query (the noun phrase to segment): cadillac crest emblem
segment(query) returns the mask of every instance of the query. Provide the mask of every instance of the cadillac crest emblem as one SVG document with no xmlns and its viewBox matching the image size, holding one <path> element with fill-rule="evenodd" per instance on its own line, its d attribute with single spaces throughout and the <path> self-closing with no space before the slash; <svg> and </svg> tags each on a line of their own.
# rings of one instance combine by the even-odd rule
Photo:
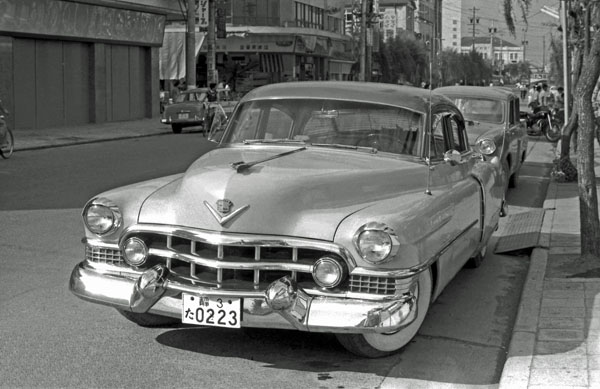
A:
<svg viewBox="0 0 600 389">
<path fill-rule="evenodd" d="M 217 210 L 219 213 L 224 214 L 228 214 L 233 208 L 233 202 L 227 199 L 221 199 L 216 202 Z"/>
<path fill-rule="evenodd" d="M 206 201 L 203 202 L 213 216 L 219 224 L 223 225 L 229 221 L 233 219 L 244 211 L 249 208 L 249 204 L 235 210 L 233 210 L 234 205 L 233 202 L 227 199 L 220 199 L 216 201 L 216 210 L 212 205 Z"/>
</svg>

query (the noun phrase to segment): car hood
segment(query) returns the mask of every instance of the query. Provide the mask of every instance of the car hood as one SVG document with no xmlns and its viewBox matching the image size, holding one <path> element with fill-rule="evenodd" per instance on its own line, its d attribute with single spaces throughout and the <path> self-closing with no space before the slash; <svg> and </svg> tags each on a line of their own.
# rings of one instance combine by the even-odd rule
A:
<svg viewBox="0 0 600 389">
<path fill-rule="evenodd" d="M 471 145 L 475 144 L 476 140 L 485 135 L 487 137 L 492 139 L 502 133 L 503 128 L 503 124 L 480 122 L 474 122 L 473 125 L 466 124 L 466 129 L 469 141 Z"/>
<path fill-rule="evenodd" d="M 426 188 L 427 167 L 416 160 L 396 158 L 356 151 L 324 149 L 312 147 L 256 165 L 240 173 L 231 167 L 232 163 L 240 161 L 250 162 L 274 156 L 279 153 L 296 149 L 287 147 L 248 147 L 221 148 L 207 153 L 192 164 L 181 178 L 170 183 L 148 197 L 141 208 L 138 222 L 143 223 L 152 223 L 228 232 L 292 236 L 327 240 L 332 241 L 337 227 L 344 218 L 379 201 Z M 227 199 L 231 202 L 229 214 L 219 208 L 218 201 Z"/>
</svg>

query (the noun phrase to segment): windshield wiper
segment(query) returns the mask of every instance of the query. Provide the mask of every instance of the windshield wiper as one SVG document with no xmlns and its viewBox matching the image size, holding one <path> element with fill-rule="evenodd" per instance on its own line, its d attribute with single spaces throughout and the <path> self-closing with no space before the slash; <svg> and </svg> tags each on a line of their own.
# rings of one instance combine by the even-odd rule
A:
<svg viewBox="0 0 600 389">
<path fill-rule="evenodd" d="M 291 139 L 282 138 L 279 138 L 275 139 L 247 139 L 242 142 L 245 144 L 249 144 L 264 143 L 268 144 L 273 143 L 300 143 L 304 144 L 305 143 L 303 140 Z"/>
<path fill-rule="evenodd" d="M 334 148 L 342 149 L 357 150 L 362 150 L 366 151 L 373 152 L 373 150 L 377 150 L 376 148 L 367 146 L 357 146 L 342 144 L 317 143 L 311 143 L 311 146 L 321 147 Z"/>
<path fill-rule="evenodd" d="M 267 158 L 251 162 L 246 162 L 242 161 L 231 163 L 231 167 L 235 169 L 238 174 L 257 164 L 272 160 L 278 158 L 295 153 L 301 151 L 306 150 L 306 147 L 302 147 L 297 149 L 296 149 L 278 154 Z"/>
</svg>

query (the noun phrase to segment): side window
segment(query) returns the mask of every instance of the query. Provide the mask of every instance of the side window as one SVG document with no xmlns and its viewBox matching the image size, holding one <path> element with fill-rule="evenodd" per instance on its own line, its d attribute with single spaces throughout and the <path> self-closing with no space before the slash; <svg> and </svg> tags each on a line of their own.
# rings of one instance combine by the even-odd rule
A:
<svg viewBox="0 0 600 389">
<path fill-rule="evenodd" d="M 519 101 L 515 99 L 513 99 L 509 105 L 509 112 L 508 121 L 511 126 L 515 124 L 515 102 Z"/>
<path fill-rule="evenodd" d="M 432 124 L 430 146 L 429 150 L 425 150 L 425 155 L 430 155 L 432 160 L 438 160 L 443 158 L 443 154 L 447 149 L 446 140 L 444 134 L 444 127 L 445 115 L 442 113 L 438 113 L 433 115 L 432 120 Z"/>
<path fill-rule="evenodd" d="M 293 120 L 289 115 L 282 111 L 273 107 L 269 112 L 265 132 L 264 139 L 287 139 L 289 136 L 292 128 Z"/>
<path fill-rule="evenodd" d="M 236 122 L 237 130 L 234 136 L 231 140 L 231 142 L 239 142 L 243 141 L 247 139 L 256 139 L 258 132 L 258 127 L 259 119 L 261 111 L 257 106 L 242 110 Z"/>
<path fill-rule="evenodd" d="M 451 148 L 460 152 L 461 153 L 467 151 L 467 142 L 464 138 L 464 125 L 459 119 L 457 115 L 450 115 L 448 119 L 449 128 L 450 128 L 452 146 Z"/>
</svg>

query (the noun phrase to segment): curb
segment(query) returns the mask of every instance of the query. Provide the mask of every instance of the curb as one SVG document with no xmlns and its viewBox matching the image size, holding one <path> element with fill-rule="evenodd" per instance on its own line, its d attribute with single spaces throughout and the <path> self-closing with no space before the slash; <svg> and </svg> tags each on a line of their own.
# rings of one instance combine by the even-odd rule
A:
<svg viewBox="0 0 600 389">
<path fill-rule="evenodd" d="M 69 146 L 87 144 L 103 142 L 107 142 L 116 140 L 138 138 L 155 136 L 168 135 L 171 133 L 169 132 L 162 133 L 137 134 L 118 136 L 114 136 L 103 138 L 95 138 L 76 140 L 70 141 L 63 143 L 48 143 L 37 145 L 21 146 L 20 147 L 16 141 L 14 150 L 15 152 L 32 150 L 36 150 Z"/>
<path fill-rule="evenodd" d="M 499 389 L 528 388 L 532 362 L 535 349 L 535 344 L 537 333 L 547 261 L 550 243 L 550 237 L 555 211 L 557 187 L 557 183 L 550 179 L 543 205 L 545 211 L 537 247 L 532 250 L 529 267 L 522 293 L 516 318 L 512 333 L 507 356 L 499 383 Z"/>
</svg>

